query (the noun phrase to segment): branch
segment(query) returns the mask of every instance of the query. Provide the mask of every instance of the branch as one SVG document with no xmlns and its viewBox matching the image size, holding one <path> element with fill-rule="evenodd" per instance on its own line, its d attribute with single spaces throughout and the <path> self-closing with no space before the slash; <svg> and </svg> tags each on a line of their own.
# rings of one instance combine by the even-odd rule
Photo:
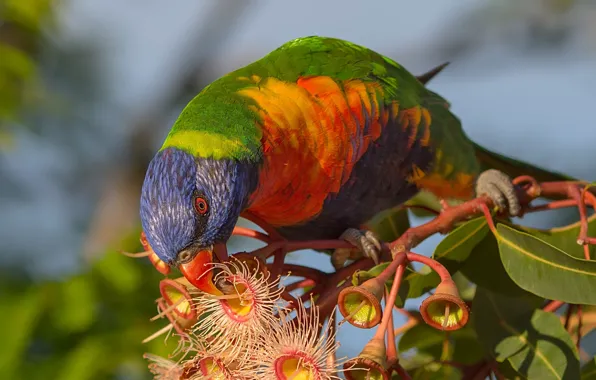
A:
<svg viewBox="0 0 596 380">
<path fill-rule="evenodd" d="M 586 182 L 547 182 L 539 184 L 529 176 L 515 178 L 514 183 L 518 185 L 517 195 L 522 205 L 522 213 L 534 210 L 528 203 L 539 197 L 554 199 L 570 198 L 556 203 L 551 203 L 549 209 L 568 207 L 572 205 L 578 206 L 583 215 L 582 224 L 584 228 L 578 239 L 579 244 L 587 243 L 592 244 L 596 243 L 596 238 L 586 237 L 587 221 L 585 217 L 585 207 L 582 207 L 582 198 L 580 194 L 585 194 L 591 201 L 596 199 L 592 193 L 584 190 L 580 193 L 580 188 L 585 186 Z M 488 196 L 481 196 L 464 203 L 444 209 L 436 218 L 422 225 L 410 228 L 397 239 L 389 244 L 392 254 L 401 251 L 409 251 L 421 242 L 436 233 L 446 233 L 455 228 L 456 224 L 481 214 L 483 206 L 492 209 L 496 206 Z M 596 207 L 596 201 L 591 205 Z"/>
</svg>

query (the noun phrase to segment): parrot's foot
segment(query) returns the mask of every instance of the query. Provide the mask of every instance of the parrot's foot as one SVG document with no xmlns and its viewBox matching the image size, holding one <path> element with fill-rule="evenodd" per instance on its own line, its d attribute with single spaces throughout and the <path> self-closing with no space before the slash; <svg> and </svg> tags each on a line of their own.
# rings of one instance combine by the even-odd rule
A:
<svg viewBox="0 0 596 380">
<path fill-rule="evenodd" d="M 354 245 L 357 248 L 339 248 L 334 251 L 331 258 L 332 263 L 336 270 L 342 267 L 346 260 L 350 259 L 354 260 L 362 257 L 362 255 L 371 259 L 377 264 L 378 264 L 382 248 L 380 240 L 372 231 L 367 230 L 363 231 L 354 228 L 350 228 L 343 232 L 340 238 Z"/>
<path fill-rule="evenodd" d="M 494 169 L 490 169 L 481 173 L 477 180 L 476 187 L 476 194 L 479 195 L 485 194 L 490 198 L 499 209 L 508 209 L 510 215 L 515 216 L 519 214 L 521 210 L 521 206 L 518 198 L 516 194 L 515 188 L 509 176 L 502 172 Z"/>
</svg>

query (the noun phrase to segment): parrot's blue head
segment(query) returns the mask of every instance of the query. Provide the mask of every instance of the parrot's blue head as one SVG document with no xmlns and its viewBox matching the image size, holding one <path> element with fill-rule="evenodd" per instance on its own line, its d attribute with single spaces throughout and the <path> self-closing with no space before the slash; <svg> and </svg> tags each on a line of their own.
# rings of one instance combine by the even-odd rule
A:
<svg viewBox="0 0 596 380">
<path fill-rule="evenodd" d="M 248 198 L 256 186 L 256 180 L 258 173 L 253 165 L 230 159 L 199 158 L 177 148 L 168 148 L 158 152 L 149 165 L 143 185 L 140 204 L 140 212 L 142 227 L 151 248 L 160 259 L 169 265 L 180 265 L 192 261 L 199 252 L 213 252 L 213 247 L 218 244 L 224 244 L 230 236 L 240 214 L 245 207 Z"/>
</svg>

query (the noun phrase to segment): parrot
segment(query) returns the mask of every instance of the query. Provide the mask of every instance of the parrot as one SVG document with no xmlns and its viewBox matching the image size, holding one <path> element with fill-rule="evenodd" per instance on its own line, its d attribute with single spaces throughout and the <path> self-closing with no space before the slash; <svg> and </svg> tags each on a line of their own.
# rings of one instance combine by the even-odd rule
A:
<svg viewBox="0 0 596 380">
<path fill-rule="evenodd" d="M 178 268 L 191 283 L 201 290 L 215 292 L 219 290 L 204 274 L 206 264 L 218 259 L 217 253 L 230 237 L 241 214 L 246 211 L 273 227 L 287 240 L 340 239 L 349 241 L 371 259 L 378 260 L 378 242 L 373 234 L 359 228 L 377 213 L 404 203 L 421 191 L 427 191 L 441 199 L 468 200 L 480 194 L 488 195 L 498 207 L 516 216 L 521 209 L 510 176 L 527 174 L 539 179 L 562 179 L 562 175 L 490 151 L 473 142 L 464 132 L 460 119 L 452 112 L 448 101 L 425 86 L 445 65 L 417 77 L 392 59 L 358 44 L 332 37 L 309 36 L 292 39 L 256 61 L 220 77 L 205 87 L 183 108 L 160 148 L 148 164 L 140 195 L 140 219 L 147 242 L 158 258 L 170 267 Z"/>
</svg>

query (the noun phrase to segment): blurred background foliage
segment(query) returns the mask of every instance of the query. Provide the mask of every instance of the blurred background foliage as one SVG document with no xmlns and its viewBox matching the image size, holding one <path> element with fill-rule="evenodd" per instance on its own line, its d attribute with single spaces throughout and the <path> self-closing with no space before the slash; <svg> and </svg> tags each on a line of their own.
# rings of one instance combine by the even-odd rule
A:
<svg viewBox="0 0 596 380">
<path fill-rule="evenodd" d="M 451 66 L 430 85 L 450 100 L 471 138 L 498 151 L 594 181 L 596 118 L 592 112 L 596 79 L 596 4 L 588 0 L 509 0 L 379 1 L 376 17 L 361 17 L 371 11 L 364 3 L 336 1 L 321 3 L 313 0 L 284 4 L 272 1 L 219 2 L 215 1 L 140 2 L 132 0 L 115 3 L 96 0 L 0 0 L 0 242 L 0 379 L 148 379 L 142 353 L 148 351 L 158 354 L 172 351 L 174 342 L 164 347 L 162 338 L 141 346 L 140 341 L 160 327 L 148 320 L 154 313 L 160 275 L 144 260 L 134 261 L 117 254 L 117 249 L 138 250 L 138 196 L 146 165 L 181 109 L 204 85 L 228 71 L 252 61 L 291 38 L 314 34 L 333 36 L 364 44 L 401 62 L 416 74 L 449 60 Z M 369 337 L 364 330 L 340 333 L 342 355 L 354 355 Z M 533 226 L 564 225 L 577 216 L 572 212 L 537 215 L 523 221 Z M 421 245 L 420 252 L 430 254 L 440 238 L 436 237 Z M 244 242 L 234 241 L 236 248 L 250 249 Z M 327 259 L 319 259 L 323 269 L 331 269 Z M 423 220 L 414 216 L 414 225 Z"/>
<path fill-rule="evenodd" d="M 43 42 L 44 35 L 43 28 L 50 27 L 54 0 L 4 0 L 0 7 L 0 58 L 0 86 L 1 90 L 0 95 L 0 144 L 7 144 L 10 138 L 8 124 L 17 120 L 16 116 L 27 104 L 33 105 L 38 83 L 37 78 L 37 64 L 39 50 Z"/>
<path fill-rule="evenodd" d="M 165 345 L 163 339 L 155 340 L 143 346 L 140 342 L 155 331 L 155 327 L 148 324 L 148 317 L 156 313 L 155 300 L 157 292 L 149 289 L 154 289 L 161 276 L 150 264 L 138 265 L 117 252 L 108 252 L 80 273 L 60 280 L 37 282 L 28 281 L 23 278 L 4 276 L 0 283 L 2 291 L 1 316 L 3 345 L 0 351 L 0 379 L 70 379 L 74 380 L 108 378 L 147 378 L 146 367 L 141 358 L 147 350 L 165 356 L 175 348 L 176 342 Z M 140 249 L 136 233 L 133 239 L 126 239 L 121 242 L 122 247 Z"/>
</svg>

